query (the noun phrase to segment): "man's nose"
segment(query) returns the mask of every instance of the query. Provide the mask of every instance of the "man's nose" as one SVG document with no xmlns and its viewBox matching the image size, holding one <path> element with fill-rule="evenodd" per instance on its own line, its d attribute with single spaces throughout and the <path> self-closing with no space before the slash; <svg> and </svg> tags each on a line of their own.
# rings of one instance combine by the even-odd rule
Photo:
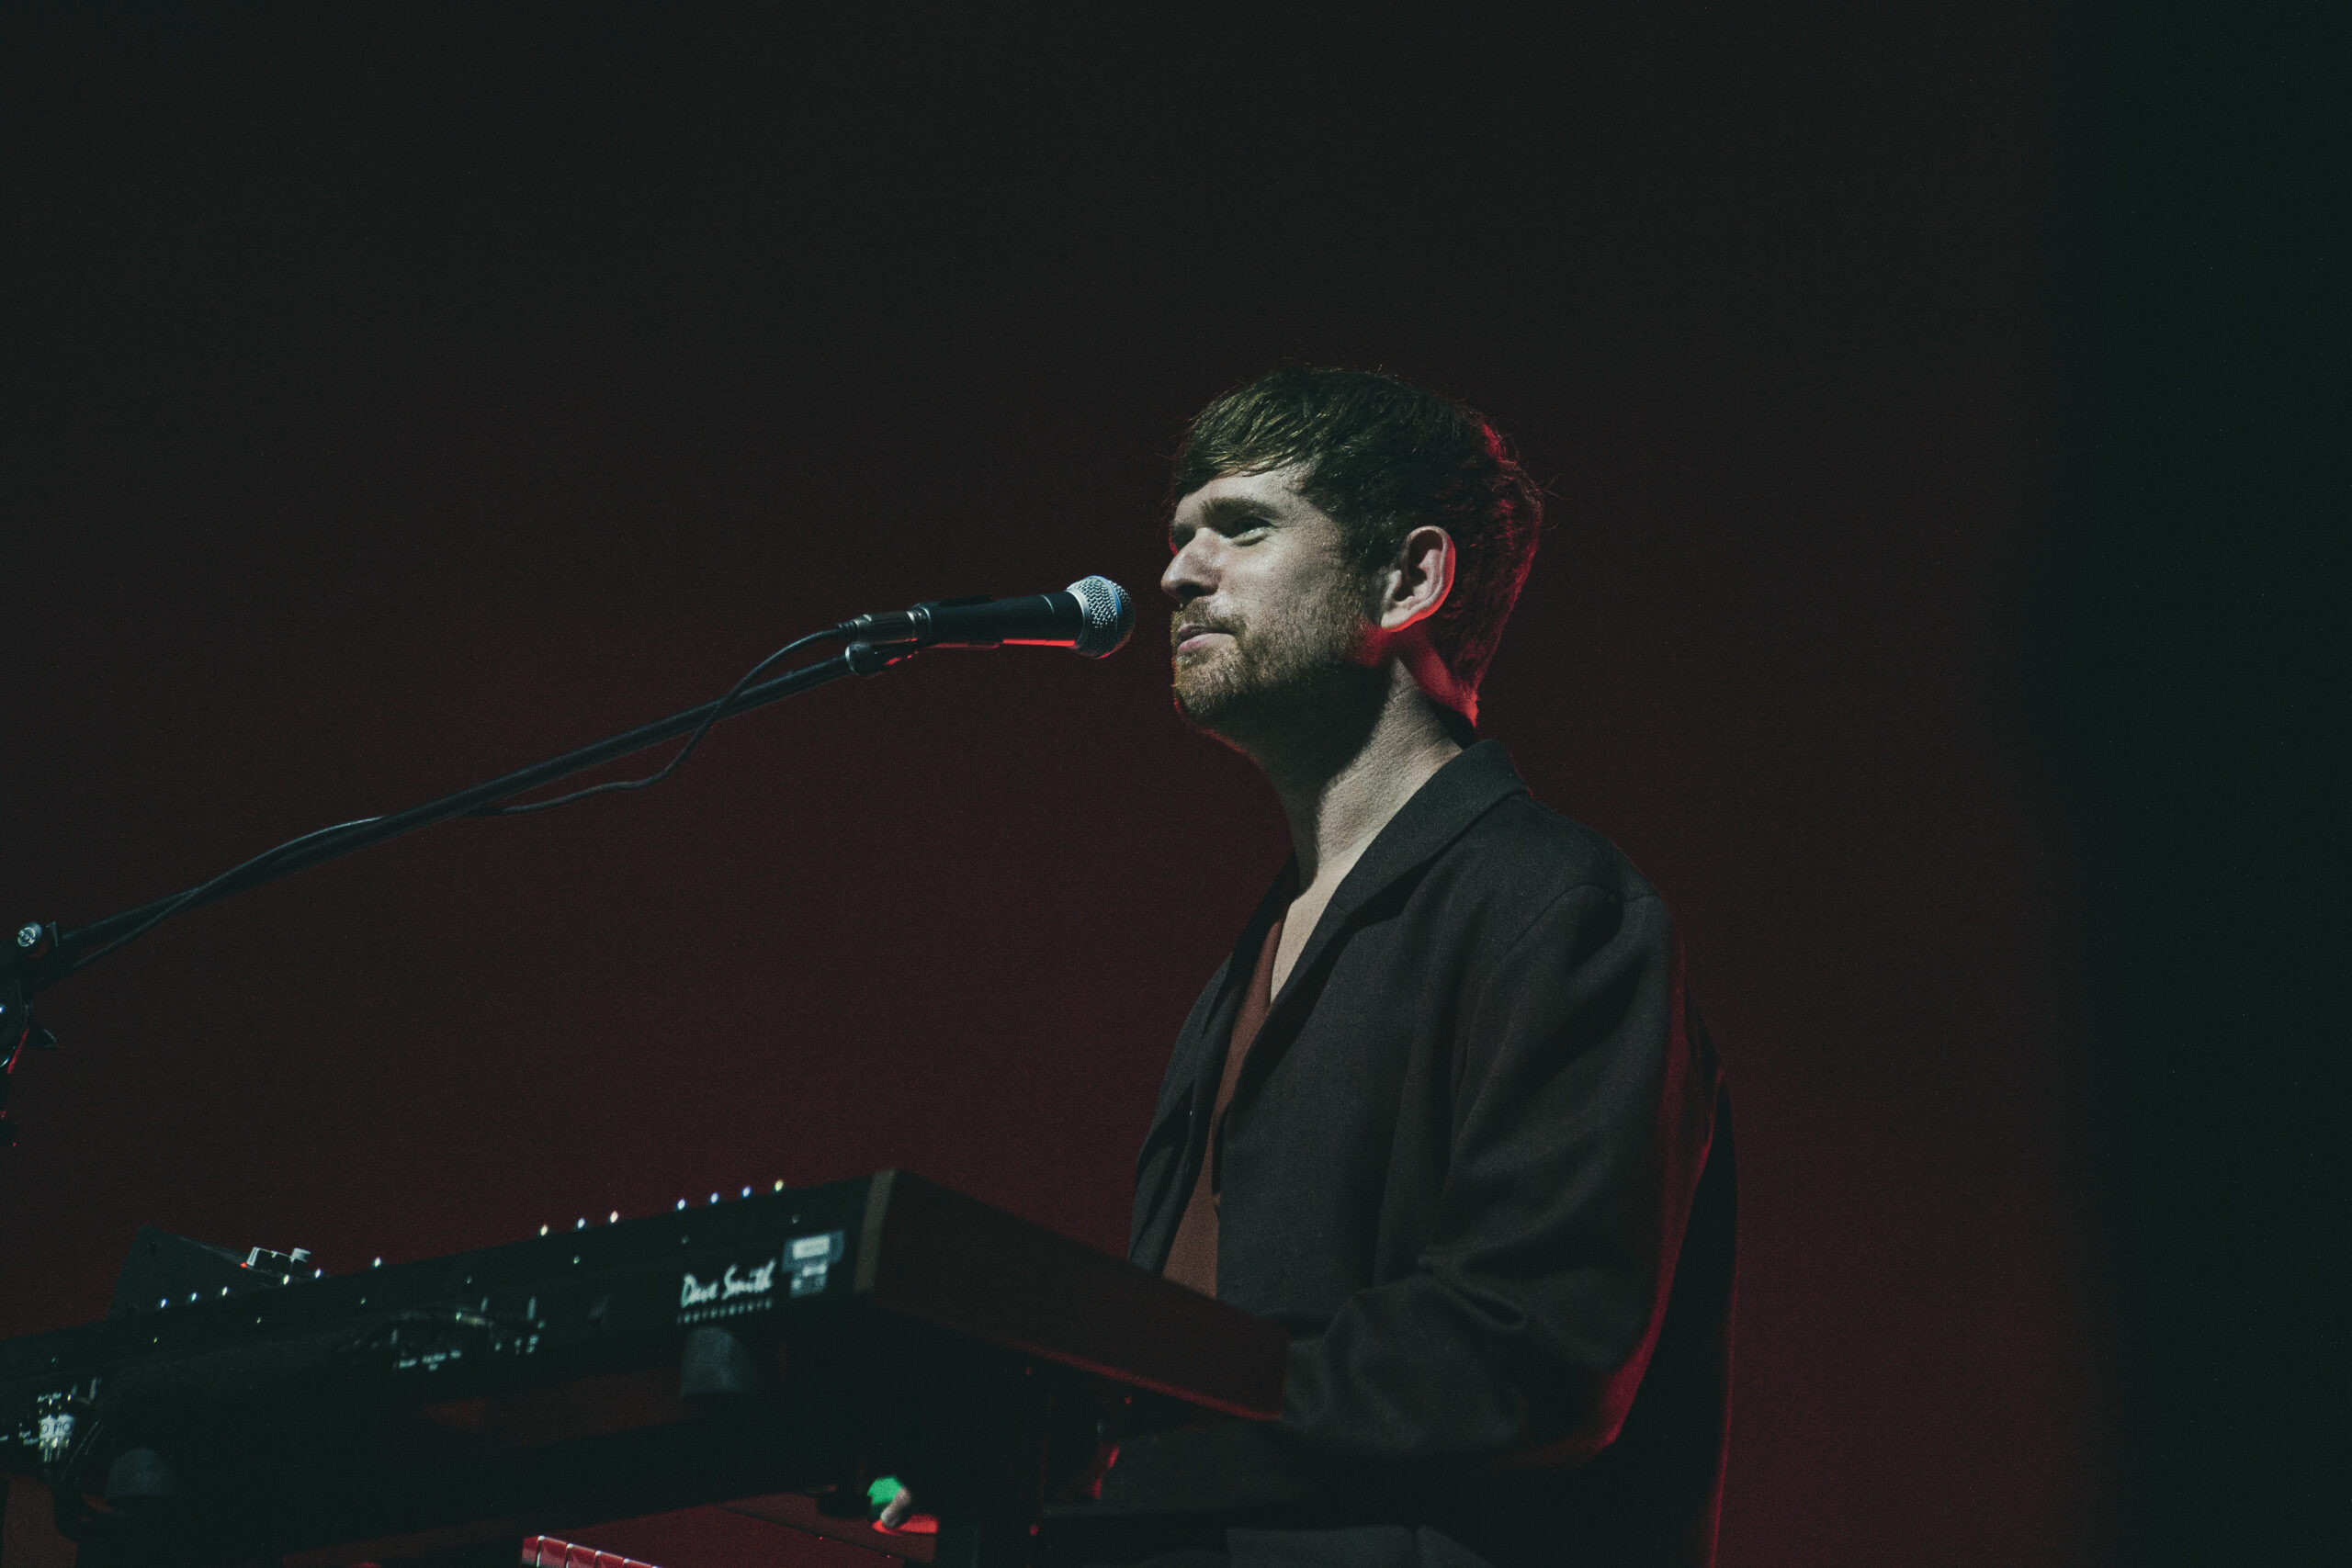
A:
<svg viewBox="0 0 2352 1568">
<path fill-rule="evenodd" d="M 1207 558 L 1207 551 L 1200 547 L 1197 537 L 1174 555 L 1159 581 L 1162 590 L 1181 606 L 1215 591 L 1213 565 Z"/>
</svg>

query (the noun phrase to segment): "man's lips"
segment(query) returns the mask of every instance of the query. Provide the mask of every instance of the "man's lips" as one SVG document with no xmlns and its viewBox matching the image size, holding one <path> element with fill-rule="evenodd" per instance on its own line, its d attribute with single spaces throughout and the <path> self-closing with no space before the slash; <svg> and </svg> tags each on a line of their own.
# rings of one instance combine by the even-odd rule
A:
<svg viewBox="0 0 2352 1568">
<path fill-rule="evenodd" d="M 1230 636 L 1221 628 L 1196 625 L 1178 627 L 1173 636 L 1173 654 L 1180 656 L 1206 646 L 1208 638 L 1216 636 Z"/>
</svg>

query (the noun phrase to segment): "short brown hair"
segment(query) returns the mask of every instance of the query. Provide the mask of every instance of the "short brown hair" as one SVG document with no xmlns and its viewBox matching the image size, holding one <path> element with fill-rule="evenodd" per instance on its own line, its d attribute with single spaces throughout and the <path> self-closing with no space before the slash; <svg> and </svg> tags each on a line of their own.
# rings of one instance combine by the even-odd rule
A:
<svg viewBox="0 0 2352 1568">
<path fill-rule="evenodd" d="M 1367 574 L 1389 563 L 1412 528 L 1428 524 L 1445 529 L 1455 546 L 1455 576 L 1446 602 L 1430 622 L 1430 642 L 1456 680 L 1474 692 L 1484 675 L 1533 559 L 1542 516 L 1542 498 L 1492 423 L 1470 408 L 1385 373 L 1293 366 L 1278 367 L 1210 402 L 1190 423 L 1173 461 L 1170 503 L 1220 477 L 1305 464 L 1299 492 L 1339 524 L 1351 566 Z"/>
</svg>

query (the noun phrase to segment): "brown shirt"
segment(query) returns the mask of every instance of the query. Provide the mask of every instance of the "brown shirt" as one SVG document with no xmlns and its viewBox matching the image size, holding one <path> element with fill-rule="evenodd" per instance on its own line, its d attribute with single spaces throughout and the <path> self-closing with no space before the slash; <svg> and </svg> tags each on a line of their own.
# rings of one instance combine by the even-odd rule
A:
<svg viewBox="0 0 2352 1568">
<path fill-rule="evenodd" d="M 1199 1176 L 1178 1226 L 1163 1272 L 1163 1277 L 1213 1297 L 1216 1292 L 1221 1165 L 1224 1121 L 1247 1055 L 1271 1008 L 1272 972 L 1284 922 L 1279 917 L 1272 923 L 1237 1013 L 1210 1121 L 1209 1145 Z"/>
</svg>

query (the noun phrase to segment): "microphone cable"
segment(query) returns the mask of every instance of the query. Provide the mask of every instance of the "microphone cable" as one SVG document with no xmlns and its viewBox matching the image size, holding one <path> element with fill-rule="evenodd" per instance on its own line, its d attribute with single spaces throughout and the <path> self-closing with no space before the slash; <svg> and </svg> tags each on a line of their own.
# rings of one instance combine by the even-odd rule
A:
<svg viewBox="0 0 2352 1568">
<path fill-rule="evenodd" d="M 380 820 L 380 817 L 371 816 L 318 829 L 279 844 L 183 893 L 171 903 L 134 927 L 99 947 L 75 956 L 63 971 L 68 976 L 115 952 L 242 874 L 266 867 L 283 853 L 344 829 Z"/>
<path fill-rule="evenodd" d="M 673 775 L 716 723 L 726 715 L 743 691 L 780 660 L 813 644 L 842 635 L 838 628 L 830 627 L 790 642 L 755 664 L 725 694 L 668 763 L 654 773 L 639 778 L 607 782 L 545 800 L 510 807 L 496 802 L 464 814 L 472 817 L 516 816 L 546 810 L 596 795 L 649 788 Z M 265 869 L 283 854 L 334 833 L 381 820 L 380 816 L 370 816 L 317 829 L 281 843 L 189 889 L 141 922 L 97 948 L 75 956 L 62 972 L 71 975 L 116 952 L 242 875 Z"/>
<path fill-rule="evenodd" d="M 547 810 L 604 793 L 641 790 L 658 784 L 673 774 L 718 720 L 724 717 L 740 694 L 778 661 L 812 644 L 842 635 L 838 628 L 828 628 L 801 637 L 771 654 L 747 671 L 718 701 L 668 763 L 654 773 L 633 779 L 606 782 L 539 801 L 513 806 L 494 802 L 463 814 L 471 817 L 517 816 Z"/>
</svg>

